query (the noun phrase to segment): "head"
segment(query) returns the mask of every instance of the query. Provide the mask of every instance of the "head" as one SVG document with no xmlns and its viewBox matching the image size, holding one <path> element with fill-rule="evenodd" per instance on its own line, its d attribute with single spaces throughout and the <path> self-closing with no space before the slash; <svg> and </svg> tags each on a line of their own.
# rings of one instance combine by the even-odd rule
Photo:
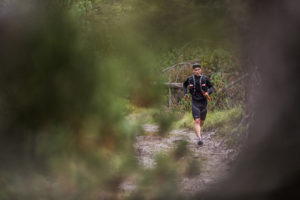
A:
<svg viewBox="0 0 300 200">
<path fill-rule="evenodd" d="M 202 71 L 201 66 L 199 63 L 194 63 L 193 66 L 193 72 L 195 76 L 200 76 L 200 75 Z"/>
</svg>

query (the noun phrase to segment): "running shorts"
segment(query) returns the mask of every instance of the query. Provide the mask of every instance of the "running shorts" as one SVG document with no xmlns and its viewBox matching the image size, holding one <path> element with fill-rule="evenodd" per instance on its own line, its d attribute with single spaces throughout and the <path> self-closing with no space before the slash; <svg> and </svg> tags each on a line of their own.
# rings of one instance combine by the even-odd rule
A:
<svg viewBox="0 0 300 200">
<path fill-rule="evenodd" d="M 207 99 L 202 99 L 204 100 L 192 100 L 192 114 L 194 119 L 200 118 L 201 120 L 205 120 L 207 112 Z"/>
</svg>

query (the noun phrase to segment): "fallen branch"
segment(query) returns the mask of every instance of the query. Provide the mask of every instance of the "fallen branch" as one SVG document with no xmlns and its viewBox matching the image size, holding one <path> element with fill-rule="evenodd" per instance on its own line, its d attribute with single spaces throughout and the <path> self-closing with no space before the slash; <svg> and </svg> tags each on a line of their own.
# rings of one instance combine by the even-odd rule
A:
<svg viewBox="0 0 300 200">
<path fill-rule="evenodd" d="M 178 66 L 179 65 L 190 65 L 195 62 L 197 61 L 187 61 L 185 62 L 177 63 L 173 65 L 162 70 L 161 72 L 164 72 L 172 69 Z"/>
<path fill-rule="evenodd" d="M 178 63 L 164 69 L 161 71 L 163 72 L 167 71 L 178 66 L 178 65 L 182 65 L 191 64 L 188 62 L 181 62 L 183 63 Z"/>
<path fill-rule="evenodd" d="M 222 92 L 226 90 L 234 85 L 238 83 L 244 79 L 248 76 L 250 75 L 247 73 L 245 74 L 239 78 L 234 81 L 230 81 L 232 82 L 221 89 L 220 88 L 219 92 Z"/>
<path fill-rule="evenodd" d="M 181 83 L 167 83 L 169 82 L 165 83 L 165 85 L 171 88 L 183 88 L 183 84 Z"/>
</svg>

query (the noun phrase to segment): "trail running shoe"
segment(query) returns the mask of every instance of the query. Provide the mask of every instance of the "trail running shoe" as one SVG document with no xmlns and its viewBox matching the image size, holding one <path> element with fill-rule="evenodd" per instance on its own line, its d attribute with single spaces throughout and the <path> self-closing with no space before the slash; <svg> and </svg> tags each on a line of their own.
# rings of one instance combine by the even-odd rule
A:
<svg viewBox="0 0 300 200">
<path fill-rule="evenodd" d="M 201 145 L 199 146 L 203 145 L 203 141 L 199 139 L 198 141 L 198 145 Z"/>
</svg>

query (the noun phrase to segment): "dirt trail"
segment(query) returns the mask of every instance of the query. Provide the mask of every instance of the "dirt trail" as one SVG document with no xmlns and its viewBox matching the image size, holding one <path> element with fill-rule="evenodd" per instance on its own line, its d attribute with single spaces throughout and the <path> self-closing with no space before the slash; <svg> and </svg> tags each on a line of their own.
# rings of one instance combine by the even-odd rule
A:
<svg viewBox="0 0 300 200">
<path fill-rule="evenodd" d="M 194 159 L 202 158 L 202 166 L 200 174 L 191 178 L 184 177 L 179 184 L 182 192 L 188 194 L 194 194 L 194 193 L 205 189 L 215 182 L 223 178 L 228 174 L 230 160 L 236 152 L 233 150 L 220 145 L 220 141 L 216 137 L 214 132 L 203 132 L 202 134 L 204 145 L 200 147 L 196 144 L 196 137 L 194 131 L 183 129 L 171 131 L 167 137 L 153 136 L 138 136 L 134 147 L 135 147 L 140 164 L 146 168 L 150 168 L 155 165 L 154 156 L 158 153 L 168 152 L 175 147 L 177 142 L 184 140 L 188 142 L 188 147 L 192 154 Z M 158 131 L 158 126 L 154 125 L 144 125 L 144 131 L 152 133 Z M 135 188 L 130 183 L 126 183 L 121 187 L 125 190 L 129 190 Z"/>
</svg>

